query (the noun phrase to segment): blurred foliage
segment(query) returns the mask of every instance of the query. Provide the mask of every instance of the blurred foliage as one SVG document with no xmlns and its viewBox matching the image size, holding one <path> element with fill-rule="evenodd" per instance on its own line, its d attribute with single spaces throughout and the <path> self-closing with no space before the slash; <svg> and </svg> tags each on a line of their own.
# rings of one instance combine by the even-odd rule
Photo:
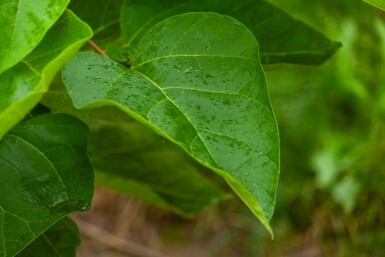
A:
<svg viewBox="0 0 385 257">
<path fill-rule="evenodd" d="M 313 242 L 321 249 L 321 254 L 315 256 L 384 256 L 385 248 L 385 174 L 385 139 L 382 132 L 385 131 L 384 115 L 385 97 L 385 13 L 361 1 L 334 1 L 318 0 L 314 1 L 294 0 L 290 1 L 272 0 L 273 3 L 335 39 L 342 42 L 343 46 L 335 56 L 321 67 L 267 67 L 267 78 L 269 85 L 271 99 L 277 116 L 281 137 L 281 178 L 279 187 L 277 209 L 273 223 L 274 229 L 281 230 L 281 222 L 289 223 L 290 228 L 279 235 L 283 239 L 301 233 L 305 237 L 313 236 Z"/>
</svg>

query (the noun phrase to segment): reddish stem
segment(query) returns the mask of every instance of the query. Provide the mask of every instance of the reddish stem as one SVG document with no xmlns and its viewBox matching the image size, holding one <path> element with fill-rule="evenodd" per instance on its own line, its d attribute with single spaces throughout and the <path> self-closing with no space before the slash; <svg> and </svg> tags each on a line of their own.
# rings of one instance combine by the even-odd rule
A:
<svg viewBox="0 0 385 257">
<path fill-rule="evenodd" d="M 105 57 L 109 57 L 108 56 L 96 43 L 91 40 L 88 40 L 87 42 L 90 47 L 93 48 L 94 51 L 99 54 Z"/>
</svg>

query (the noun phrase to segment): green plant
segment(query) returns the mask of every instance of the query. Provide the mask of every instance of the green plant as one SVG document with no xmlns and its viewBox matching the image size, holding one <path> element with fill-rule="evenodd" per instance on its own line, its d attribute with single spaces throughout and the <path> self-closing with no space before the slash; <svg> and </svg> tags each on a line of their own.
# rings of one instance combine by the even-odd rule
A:
<svg viewBox="0 0 385 257">
<path fill-rule="evenodd" d="M 0 191 L 0 256 L 32 256 L 46 252 L 46 256 L 74 256 L 79 241 L 77 236 L 63 242 L 61 237 L 78 233 L 73 223 L 66 217 L 69 213 L 85 211 L 89 208 L 93 190 L 93 171 L 97 182 L 187 217 L 192 217 L 210 205 L 227 198 L 227 194 L 201 172 L 205 167 L 222 177 L 272 235 L 269 221 L 273 215 L 279 171 L 279 144 L 277 124 L 270 104 L 263 65 L 268 69 L 272 64 L 283 63 L 314 65 L 327 60 L 341 46 L 266 1 L 151 1 L 72 1 L 67 9 L 68 1 L 52 0 L 41 1 L 32 7 L 28 1 L 8 0 L 0 4 L 0 27 L 5 38 L 0 42 L 0 175 L 2 179 Z M 62 74 L 64 85 L 54 76 L 67 61 Z M 76 54 L 87 40 L 92 47 L 84 46 L 81 53 Z M 87 152 L 88 128 L 90 132 Z"/>
</svg>

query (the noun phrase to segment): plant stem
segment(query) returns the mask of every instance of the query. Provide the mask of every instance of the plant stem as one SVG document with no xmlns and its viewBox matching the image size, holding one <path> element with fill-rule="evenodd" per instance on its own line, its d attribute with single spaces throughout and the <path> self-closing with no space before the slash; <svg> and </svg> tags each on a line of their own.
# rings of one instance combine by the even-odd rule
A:
<svg viewBox="0 0 385 257">
<path fill-rule="evenodd" d="M 105 57 L 109 57 L 96 43 L 91 40 L 88 40 L 87 42 L 90 47 L 93 48 L 94 51 L 99 54 Z"/>
</svg>

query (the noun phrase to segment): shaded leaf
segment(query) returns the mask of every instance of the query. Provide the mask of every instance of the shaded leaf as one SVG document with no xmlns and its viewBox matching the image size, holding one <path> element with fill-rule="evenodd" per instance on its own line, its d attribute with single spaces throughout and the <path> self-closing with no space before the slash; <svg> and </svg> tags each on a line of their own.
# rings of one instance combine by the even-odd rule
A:
<svg viewBox="0 0 385 257">
<path fill-rule="evenodd" d="M 227 198 L 217 187 L 200 173 L 201 167 L 181 149 L 155 133 L 144 125 L 132 119 L 124 112 L 113 106 L 106 106 L 89 109 L 77 110 L 73 107 L 68 95 L 61 87 L 53 87 L 43 99 L 43 103 L 50 107 L 52 111 L 63 112 L 76 116 L 86 122 L 91 130 L 89 142 L 89 154 L 92 165 L 95 170 L 96 182 L 124 194 L 131 195 L 160 207 L 165 208 L 185 217 L 193 217 L 210 205 Z"/>
<path fill-rule="evenodd" d="M 76 13 L 76 15 L 89 24 L 92 28 L 94 32 L 94 36 L 93 40 L 97 40 L 100 43 L 98 39 L 102 41 L 107 41 L 112 38 L 115 38 L 119 33 L 119 16 L 120 10 L 123 0 L 113 0 L 109 1 L 101 0 L 91 0 L 87 1 L 81 0 L 72 0 L 69 5 L 69 8 Z"/>
<path fill-rule="evenodd" d="M 261 46 L 260 53 L 261 62 L 264 64 L 285 63 L 308 64 L 320 64 L 329 58 L 337 51 L 341 44 L 330 40 L 322 34 L 299 20 L 296 20 L 283 11 L 266 1 L 261 0 L 243 1 L 235 1 L 231 0 L 221 1 L 214 0 L 204 1 L 183 1 L 171 0 L 167 1 L 157 0 L 126 0 L 123 5 L 120 18 L 121 26 L 121 38 L 107 48 L 108 54 L 121 61 L 125 61 L 133 53 L 141 38 L 152 26 L 165 19 L 177 14 L 196 11 L 210 11 L 232 16 L 247 26 L 254 34 Z"/>
<path fill-rule="evenodd" d="M 61 68 L 77 51 L 86 40 L 92 36 L 92 32 L 88 26 L 77 18 L 72 12 L 66 11 L 55 25 L 51 28 L 37 48 L 25 58 L 22 62 L 0 75 L 0 93 L 1 97 L 0 106 L 0 138 L 13 126 L 18 122 L 36 105 L 47 90 L 54 76 Z"/>
<path fill-rule="evenodd" d="M 230 17 L 211 13 L 191 13 L 170 18 L 156 25 L 145 34 L 138 45 L 138 52 L 132 63 L 130 69 L 112 60 L 90 53 L 80 53 L 63 70 L 64 81 L 76 108 L 82 108 L 105 105 L 115 105 L 178 145 L 198 161 L 223 176 L 235 191 L 267 228 L 271 232 L 268 222 L 273 213 L 279 168 L 279 150 L 277 125 L 269 102 L 264 73 L 259 62 L 259 46 L 252 33 L 238 21 Z"/>
<path fill-rule="evenodd" d="M 93 192 L 93 171 L 87 156 L 87 146 L 88 130 L 86 126 L 75 118 L 65 115 L 46 114 L 31 119 L 18 125 L 3 137 L 0 142 L 0 175 L 1 179 L 0 198 L 0 256 L 13 256 L 19 252 L 55 223 L 70 213 L 84 211 L 89 208 Z"/>
<path fill-rule="evenodd" d="M 188 157 L 177 149 L 169 142 L 164 142 L 161 137 L 137 122 L 133 122 L 122 126 L 106 125 L 96 130 L 91 134 L 89 155 L 93 166 L 96 170 L 96 181 L 120 192 L 131 195 L 160 207 L 169 209 L 183 216 L 192 217 L 198 214 L 207 207 L 225 198 L 217 187 L 199 173 L 198 168 Z"/>
<path fill-rule="evenodd" d="M 362 0 L 376 7 L 385 11 L 385 1 L 383 0 Z"/>
<path fill-rule="evenodd" d="M 20 61 L 38 45 L 48 30 L 58 19 L 65 9 L 70 0 L 49 0 L 41 1 L 19 0 L 2 0 L 0 4 L 0 33 L 1 37 L 0 44 L 0 74 Z"/>
<path fill-rule="evenodd" d="M 79 231 L 74 221 L 69 218 L 64 218 L 56 223 L 25 248 L 22 252 L 17 255 L 17 257 L 40 257 L 44 256 L 55 257 L 76 257 L 76 250 L 80 243 L 80 236 Z"/>
</svg>

